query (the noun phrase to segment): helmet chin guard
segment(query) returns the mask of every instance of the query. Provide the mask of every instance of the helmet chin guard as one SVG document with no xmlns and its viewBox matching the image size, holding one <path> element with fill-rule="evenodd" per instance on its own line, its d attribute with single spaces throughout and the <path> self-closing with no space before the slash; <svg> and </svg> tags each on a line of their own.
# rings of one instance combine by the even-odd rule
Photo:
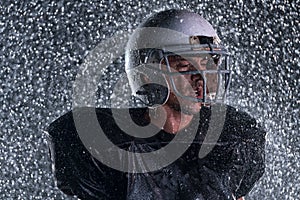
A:
<svg viewBox="0 0 300 200">
<path fill-rule="evenodd" d="M 150 64 L 146 65 L 141 65 L 126 71 L 129 78 L 129 82 L 132 91 L 132 95 L 134 96 L 144 104 L 148 107 L 154 107 L 165 104 L 169 96 L 170 92 L 168 83 L 164 74 L 162 74 L 159 70 L 155 70 L 158 64 Z"/>
<path fill-rule="evenodd" d="M 230 83 L 231 75 L 231 71 L 229 67 L 229 55 L 226 49 L 220 45 L 220 40 L 210 23 L 198 14 L 183 10 L 168 10 L 153 15 L 149 18 L 136 29 L 130 38 L 126 48 L 125 59 L 125 68 L 133 95 L 149 107 L 153 107 L 165 104 L 169 96 L 171 91 L 181 98 L 196 102 L 209 103 L 207 104 L 224 102 Z M 198 76 L 201 87 L 192 85 L 190 90 L 195 90 L 189 93 L 175 81 L 180 77 L 185 77 L 187 76 Z M 178 57 L 185 62 L 189 63 L 190 68 L 183 70 L 176 70 L 172 61 L 174 57 Z M 196 64 L 194 60 L 206 60 Z"/>
<path fill-rule="evenodd" d="M 142 98 L 138 98 L 142 101 L 149 107 L 154 107 L 157 105 L 162 105 L 167 101 L 169 94 L 169 89 L 166 87 L 162 85 L 155 83 L 148 83 L 142 86 L 141 86 L 140 90 L 137 91 L 136 94 L 137 97 L 142 96 Z"/>
</svg>

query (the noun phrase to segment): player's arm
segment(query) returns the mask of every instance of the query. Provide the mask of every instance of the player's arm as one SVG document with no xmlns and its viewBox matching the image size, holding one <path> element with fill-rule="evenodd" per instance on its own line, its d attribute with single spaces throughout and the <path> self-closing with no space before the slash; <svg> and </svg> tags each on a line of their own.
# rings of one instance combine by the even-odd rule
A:
<svg viewBox="0 0 300 200">
<path fill-rule="evenodd" d="M 242 112 L 237 112 L 232 119 L 236 130 L 233 136 L 237 138 L 237 141 L 234 148 L 231 156 L 232 162 L 231 177 L 236 179 L 235 182 L 236 189 L 234 193 L 238 200 L 243 200 L 243 197 L 249 193 L 254 186 L 256 182 L 260 179 L 264 172 L 265 168 L 265 137 L 266 133 L 264 129 L 256 122 L 256 120 L 246 113 Z"/>
</svg>

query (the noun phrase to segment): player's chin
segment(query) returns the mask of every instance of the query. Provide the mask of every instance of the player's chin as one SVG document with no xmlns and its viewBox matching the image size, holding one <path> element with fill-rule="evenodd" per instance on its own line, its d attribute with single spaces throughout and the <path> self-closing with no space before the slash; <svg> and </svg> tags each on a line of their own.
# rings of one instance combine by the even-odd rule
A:
<svg viewBox="0 0 300 200">
<path fill-rule="evenodd" d="M 185 114 L 192 115 L 198 114 L 199 113 L 202 106 L 202 103 L 199 102 L 199 103 L 186 104 L 181 107 L 181 112 Z"/>
</svg>

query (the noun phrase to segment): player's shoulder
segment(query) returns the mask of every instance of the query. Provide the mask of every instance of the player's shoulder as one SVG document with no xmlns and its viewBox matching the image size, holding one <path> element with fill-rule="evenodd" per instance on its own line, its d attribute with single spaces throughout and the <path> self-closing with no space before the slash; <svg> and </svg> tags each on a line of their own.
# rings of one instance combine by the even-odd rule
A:
<svg viewBox="0 0 300 200">
<path fill-rule="evenodd" d="M 51 122 L 47 129 L 47 131 L 50 135 L 54 135 L 61 132 L 65 130 L 65 131 L 74 132 L 75 128 L 76 128 L 75 123 L 76 119 L 79 120 L 84 120 L 85 122 L 89 122 L 91 121 L 87 119 L 91 119 L 95 117 L 95 119 L 109 117 L 111 117 L 111 114 L 110 109 L 106 108 L 83 107 L 82 107 L 79 107 L 67 112 L 53 121 L 54 122 Z"/>
<path fill-rule="evenodd" d="M 226 119 L 236 123 L 237 122 L 242 125 L 248 125 L 252 126 L 257 124 L 256 119 L 248 113 L 242 110 L 229 105 L 226 105 L 227 110 L 226 111 Z"/>
<path fill-rule="evenodd" d="M 95 127 L 95 124 L 100 125 L 102 129 L 106 132 L 111 132 L 112 130 L 120 132 L 118 125 L 126 126 L 130 126 L 130 123 L 127 123 L 129 118 L 129 120 L 133 120 L 136 124 L 143 126 L 147 125 L 150 121 L 145 117 L 148 109 L 142 108 L 108 108 L 82 107 L 78 107 L 64 114 L 55 120 L 48 126 L 47 131 L 51 137 L 56 137 L 63 134 L 70 136 L 78 134 L 76 127 L 80 126 L 91 127 Z"/>
<path fill-rule="evenodd" d="M 226 105 L 226 118 L 224 126 L 225 131 L 235 135 L 235 136 L 239 136 L 244 138 L 263 137 L 265 136 L 265 132 L 260 123 L 258 123 L 257 119 L 256 119 L 248 113 L 242 110 L 229 105 Z"/>
</svg>

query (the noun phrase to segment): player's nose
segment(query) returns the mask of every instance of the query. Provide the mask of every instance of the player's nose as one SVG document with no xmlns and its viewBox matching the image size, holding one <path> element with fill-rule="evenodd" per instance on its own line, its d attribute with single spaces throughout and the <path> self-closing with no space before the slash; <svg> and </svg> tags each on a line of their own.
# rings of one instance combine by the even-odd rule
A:
<svg viewBox="0 0 300 200">
<path fill-rule="evenodd" d="M 201 73 L 199 72 L 196 74 L 191 75 L 191 80 L 194 82 L 203 81 L 203 77 Z"/>
</svg>

